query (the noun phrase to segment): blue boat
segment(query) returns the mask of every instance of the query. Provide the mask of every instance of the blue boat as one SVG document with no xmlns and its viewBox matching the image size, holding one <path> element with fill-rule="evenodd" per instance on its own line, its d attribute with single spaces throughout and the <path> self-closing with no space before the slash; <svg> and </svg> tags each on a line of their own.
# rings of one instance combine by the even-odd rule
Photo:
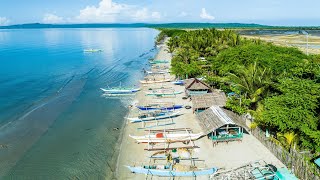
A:
<svg viewBox="0 0 320 180">
<path fill-rule="evenodd" d="M 213 174 L 217 172 L 217 168 L 197 169 L 192 170 L 188 171 L 176 171 L 173 165 L 147 165 L 147 166 L 143 166 L 137 167 L 127 166 L 130 170 L 133 173 L 137 173 L 141 174 L 157 176 L 164 177 L 194 177 Z"/>
<path fill-rule="evenodd" d="M 169 107 L 163 106 L 162 107 L 156 106 L 137 106 L 137 108 L 144 111 L 149 110 L 173 110 L 180 109 L 184 106 L 182 105 L 175 105 L 171 106 L 167 106 Z"/>
<path fill-rule="evenodd" d="M 184 81 L 182 80 L 179 80 L 172 82 L 174 85 L 184 85 Z"/>
</svg>

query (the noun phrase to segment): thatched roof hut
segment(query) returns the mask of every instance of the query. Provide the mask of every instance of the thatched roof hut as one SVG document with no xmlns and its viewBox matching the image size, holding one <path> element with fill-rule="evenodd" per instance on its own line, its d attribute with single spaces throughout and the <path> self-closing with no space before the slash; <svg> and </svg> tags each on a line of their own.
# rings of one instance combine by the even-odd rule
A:
<svg viewBox="0 0 320 180">
<path fill-rule="evenodd" d="M 204 110 L 210 107 L 215 105 L 218 106 L 225 106 L 226 98 L 225 94 L 223 92 L 215 91 L 211 92 L 213 93 L 209 93 L 193 96 L 191 97 L 193 106 L 193 111 L 196 112 L 194 111 Z"/>
<path fill-rule="evenodd" d="M 191 78 L 193 79 L 189 79 L 185 80 L 185 88 L 188 95 L 194 95 L 208 93 L 212 91 L 210 86 L 207 84 L 203 82 L 196 78 Z"/>
<path fill-rule="evenodd" d="M 205 83 L 196 78 L 191 78 L 193 79 L 186 79 L 185 82 L 185 88 L 189 90 L 207 90 L 211 89 L 211 87 Z"/>
<path fill-rule="evenodd" d="M 202 129 L 203 133 L 208 134 L 213 141 L 218 142 L 224 141 L 241 140 L 243 135 L 243 129 L 241 123 L 238 118 L 236 119 L 232 118 L 227 114 L 231 114 L 224 109 L 217 106 L 211 106 L 210 108 L 202 112 L 197 114 L 197 120 L 199 124 Z"/>
</svg>

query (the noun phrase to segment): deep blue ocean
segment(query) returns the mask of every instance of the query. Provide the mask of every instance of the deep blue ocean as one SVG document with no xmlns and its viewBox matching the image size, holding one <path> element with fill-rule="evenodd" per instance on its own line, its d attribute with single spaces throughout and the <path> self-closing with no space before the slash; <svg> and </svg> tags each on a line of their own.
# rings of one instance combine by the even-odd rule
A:
<svg viewBox="0 0 320 180">
<path fill-rule="evenodd" d="M 127 111 L 127 107 L 132 101 L 131 97 L 117 98 L 107 98 L 103 96 L 100 87 L 115 86 L 129 86 L 138 85 L 138 81 L 143 77 L 142 69 L 147 67 L 147 60 L 154 56 L 157 51 L 154 47 L 154 39 L 158 33 L 156 30 L 141 28 L 131 29 L 127 28 L 111 29 L 36 29 L 0 30 L 0 179 L 85 179 L 112 178 L 112 172 L 116 163 L 117 150 L 115 149 L 120 133 L 112 128 L 121 128 Z M 88 48 L 96 48 L 104 50 L 98 53 L 84 53 L 83 50 Z"/>
</svg>

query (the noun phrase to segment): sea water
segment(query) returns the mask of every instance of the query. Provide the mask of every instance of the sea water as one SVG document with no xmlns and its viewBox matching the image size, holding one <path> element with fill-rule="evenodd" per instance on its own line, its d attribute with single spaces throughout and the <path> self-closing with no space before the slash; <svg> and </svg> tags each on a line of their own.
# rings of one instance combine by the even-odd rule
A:
<svg viewBox="0 0 320 180">
<path fill-rule="evenodd" d="M 116 162 L 117 151 L 115 148 L 121 131 L 114 130 L 121 127 L 124 121 L 124 117 L 128 111 L 127 107 L 133 99 L 129 97 L 115 98 L 109 98 L 102 95 L 101 87 L 128 86 L 138 85 L 143 75 L 142 69 L 146 68 L 148 59 L 154 56 L 156 52 L 154 45 L 154 39 L 159 32 L 155 30 L 142 28 L 133 29 L 120 28 L 116 29 L 34 29 L 0 30 L 0 179 L 83 179 L 112 178 Z M 91 48 L 104 50 L 102 52 L 86 53 L 82 50 Z"/>
</svg>

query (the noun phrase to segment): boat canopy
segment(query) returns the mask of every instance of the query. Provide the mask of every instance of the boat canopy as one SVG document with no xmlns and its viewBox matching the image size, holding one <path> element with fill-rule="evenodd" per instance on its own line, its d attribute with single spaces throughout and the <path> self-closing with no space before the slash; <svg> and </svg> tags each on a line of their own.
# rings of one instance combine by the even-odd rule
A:
<svg viewBox="0 0 320 180">
<path fill-rule="evenodd" d="M 317 166 L 320 167 L 320 157 L 315 160 L 314 161 Z"/>
</svg>

